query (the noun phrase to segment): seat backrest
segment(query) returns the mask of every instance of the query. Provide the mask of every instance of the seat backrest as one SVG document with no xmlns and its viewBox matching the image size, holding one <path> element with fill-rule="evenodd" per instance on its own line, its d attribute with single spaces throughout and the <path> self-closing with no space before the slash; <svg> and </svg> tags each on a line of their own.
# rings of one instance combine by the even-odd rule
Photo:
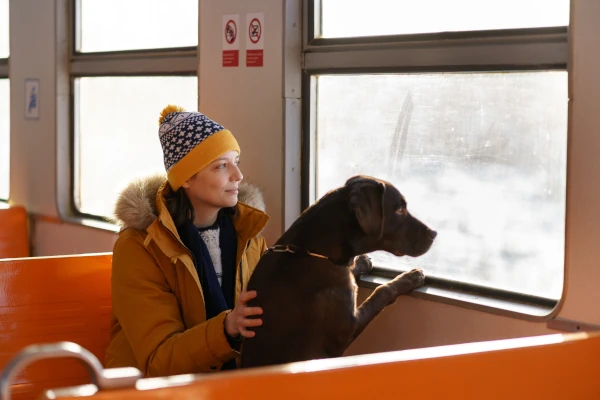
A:
<svg viewBox="0 0 600 400">
<path fill-rule="evenodd" d="M 112 253 L 27 258 L 0 260 L 0 346 L 0 371 L 20 351 L 28 345 L 70 341 L 82 346 L 102 361 L 109 338 L 111 303 L 110 285 Z M 12 399 L 33 399 L 43 393 L 44 389 L 90 383 L 90 377 L 80 362 L 74 359 L 63 358 L 38 361 L 25 368 L 11 383 Z"/>
<path fill-rule="evenodd" d="M 24 207 L 18 206 L 12 206 L 7 208 L 0 208 L 0 259 L 7 258 L 28 257 L 30 254 L 28 235 L 28 228 L 27 215 Z"/>
<path fill-rule="evenodd" d="M 454 345 L 295 363 L 272 367 L 263 367 L 201 375 L 181 375 L 161 379 L 151 378 L 138 380 L 127 388 L 102 390 L 92 396 L 90 400 L 139 400 L 192 399 L 215 400 L 241 398 L 245 400 L 364 399 L 484 399 L 494 400 L 517 399 L 600 399 L 600 384 L 598 368 L 598 355 L 600 351 L 600 332 L 553 334 L 533 337 Z M 77 400 L 82 388 L 48 392 L 41 399 Z"/>
</svg>

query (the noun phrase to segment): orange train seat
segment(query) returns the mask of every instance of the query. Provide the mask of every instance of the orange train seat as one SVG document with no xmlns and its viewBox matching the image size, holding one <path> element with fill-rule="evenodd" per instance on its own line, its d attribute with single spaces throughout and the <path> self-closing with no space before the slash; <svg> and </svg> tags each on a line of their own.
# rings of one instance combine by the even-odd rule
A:
<svg viewBox="0 0 600 400">
<path fill-rule="evenodd" d="M 295 363 L 285 365 L 200 375 L 182 375 L 163 378 L 151 378 L 129 381 L 119 389 L 99 390 L 92 384 L 58 390 L 49 390 L 42 395 L 42 399 L 75 400 L 90 396 L 91 400 L 192 399 L 215 400 L 241 398 L 245 400 L 364 399 L 489 399 L 600 399 L 600 367 L 598 363 L 600 352 L 600 332 L 579 332 L 462 344 Z"/>
<path fill-rule="evenodd" d="M 5 258 L 29 257 L 30 253 L 28 234 L 28 226 L 27 215 L 24 207 L 20 206 L 13 206 L 5 208 L 0 208 L 0 259 Z"/>
<path fill-rule="evenodd" d="M 4 369 L 9 360 L 28 345 L 61 341 L 68 341 L 81 345 L 102 361 L 109 338 L 111 301 L 110 284 L 112 253 L 26 258 L 0 260 L 0 372 Z M 12 380 L 11 392 L 14 399 L 32 399 L 38 397 L 45 389 L 90 383 L 89 374 L 79 361 L 71 359 L 41 360 L 26 368 Z"/>
</svg>

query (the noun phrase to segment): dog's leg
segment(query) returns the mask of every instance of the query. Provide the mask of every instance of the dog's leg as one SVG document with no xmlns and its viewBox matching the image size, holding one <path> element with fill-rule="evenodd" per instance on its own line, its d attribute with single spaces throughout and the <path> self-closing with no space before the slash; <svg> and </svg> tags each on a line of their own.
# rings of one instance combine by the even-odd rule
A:
<svg viewBox="0 0 600 400">
<path fill-rule="evenodd" d="M 354 265 L 352 269 L 352 273 L 354 276 L 356 282 L 358 282 L 361 276 L 365 275 L 370 273 L 373 267 L 371 260 L 365 253 L 356 257 L 355 260 Z"/>
<path fill-rule="evenodd" d="M 350 344 L 364 329 L 387 305 L 391 304 L 401 295 L 407 294 L 416 289 L 423 286 L 425 278 L 423 272 L 419 269 L 414 269 L 398 276 L 387 284 L 377 287 L 374 291 L 360 306 L 355 312 L 356 323 L 354 331 L 349 343 Z"/>
</svg>

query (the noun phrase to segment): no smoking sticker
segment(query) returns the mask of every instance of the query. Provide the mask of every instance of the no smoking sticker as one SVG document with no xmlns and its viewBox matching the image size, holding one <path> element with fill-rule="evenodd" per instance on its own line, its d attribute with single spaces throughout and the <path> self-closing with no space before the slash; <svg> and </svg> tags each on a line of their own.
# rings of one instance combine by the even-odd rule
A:
<svg viewBox="0 0 600 400">
<path fill-rule="evenodd" d="M 254 13 L 246 15 L 246 67 L 262 67 L 264 58 L 264 13 Z"/>
<path fill-rule="evenodd" d="M 230 14 L 228 15 L 223 15 L 223 21 L 221 34 L 222 38 L 222 67 L 235 67 L 239 66 L 239 41 L 240 43 L 239 34 L 239 14 Z"/>
</svg>

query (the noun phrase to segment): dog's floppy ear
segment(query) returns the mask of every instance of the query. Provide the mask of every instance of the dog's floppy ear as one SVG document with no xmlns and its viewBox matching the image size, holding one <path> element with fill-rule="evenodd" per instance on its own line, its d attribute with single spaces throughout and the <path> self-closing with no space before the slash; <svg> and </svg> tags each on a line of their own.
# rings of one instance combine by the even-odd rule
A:
<svg viewBox="0 0 600 400">
<path fill-rule="evenodd" d="M 350 208 L 355 214 L 359 224 L 364 233 L 370 236 L 381 238 L 383 234 L 384 209 L 383 204 L 385 185 L 379 181 L 366 180 L 355 180 L 352 184 L 349 199 Z"/>
</svg>

